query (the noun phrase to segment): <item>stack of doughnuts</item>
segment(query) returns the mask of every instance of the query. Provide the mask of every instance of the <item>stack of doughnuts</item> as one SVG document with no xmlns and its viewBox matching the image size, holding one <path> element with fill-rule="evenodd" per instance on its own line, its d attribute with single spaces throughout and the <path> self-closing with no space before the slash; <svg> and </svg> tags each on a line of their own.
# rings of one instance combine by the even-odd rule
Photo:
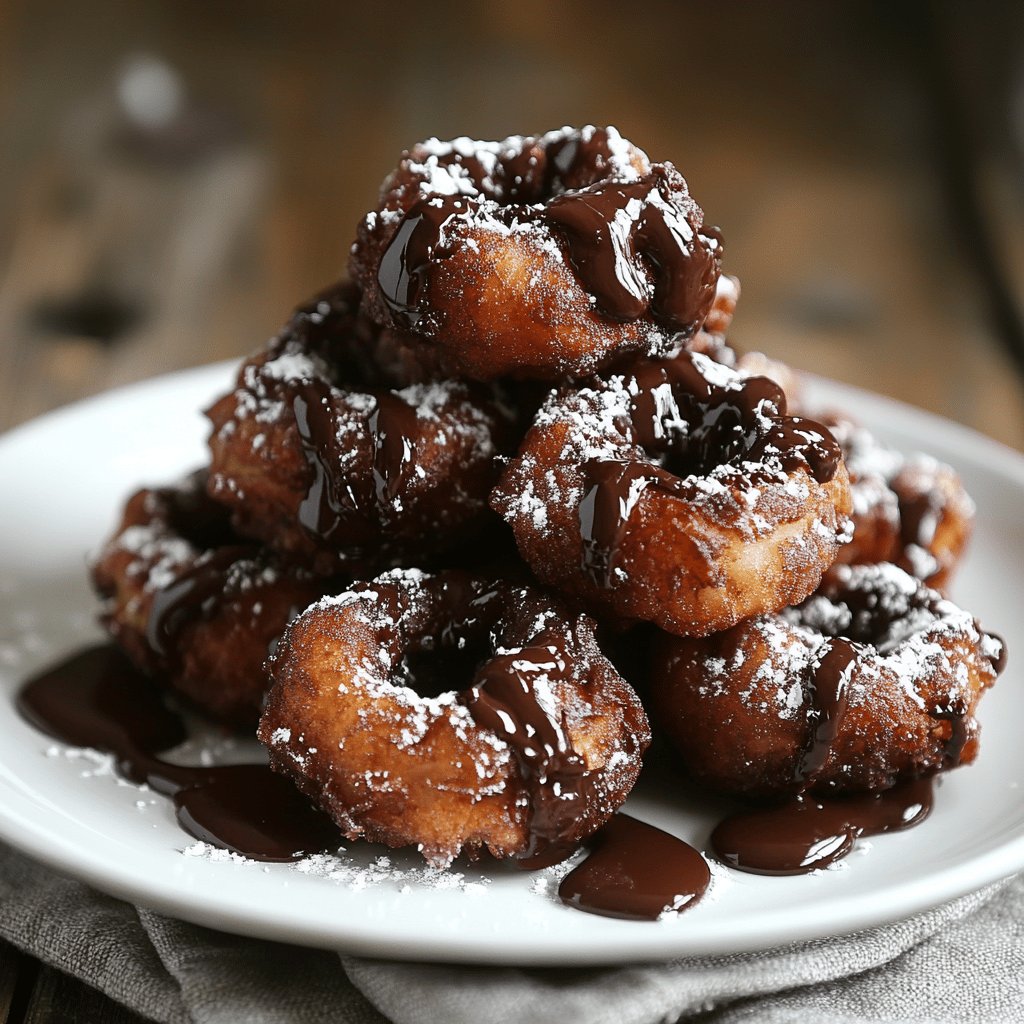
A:
<svg viewBox="0 0 1024 1024">
<path fill-rule="evenodd" d="M 945 587 L 968 538 L 973 507 L 952 469 L 888 452 L 838 416 L 823 422 L 792 413 L 797 375 L 763 355 L 739 355 L 727 340 L 740 285 L 721 271 L 723 247 L 674 165 L 652 159 L 612 128 L 584 127 L 490 142 L 429 139 L 405 152 L 356 230 L 347 278 L 303 304 L 266 347 L 242 363 L 232 388 L 209 408 L 211 463 L 184 483 L 139 491 L 93 568 L 109 630 L 135 662 L 222 723 L 257 728 L 273 765 L 333 817 L 344 836 L 419 848 L 432 865 L 483 852 L 535 866 L 561 861 L 606 823 L 636 783 L 654 723 L 677 747 L 679 764 L 702 786 L 761 800 L 807 790 L 871 792 L 972 760 L 977 748 L 976 703 L 1002 667 L 1002 644 L 933 588 Z M 649 673 L 635 692 L 608 652 L 642 644 Z"/>
</svg>

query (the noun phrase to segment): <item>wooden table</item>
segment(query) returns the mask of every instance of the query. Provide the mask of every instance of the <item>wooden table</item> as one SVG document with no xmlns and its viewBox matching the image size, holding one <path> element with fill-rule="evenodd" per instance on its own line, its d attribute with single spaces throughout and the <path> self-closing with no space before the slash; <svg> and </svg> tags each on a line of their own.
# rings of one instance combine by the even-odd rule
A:
<svg viewBox="0 0 1024 1024">
<path fill-rule="evenodd" d="M 0 362 L 0 429 L 94 392 L 176 368 L 239 355 L 262 344 L 296 302 L 342 273 L 354 225 L 403 145 L 428 134 L 491 137 L 587 121 L 614 123 L 655 155 L 676 162 L 727 241 L 726 268 L 744 283 L 733 339 L 802 367 L 893 395 L 959 420 L 1015 447 L 1024 447 L 1024 328 L 1023 98 L 1019 95 L 1024 12 L 1019 4 L 840 5 L 788 2 L 732 10 L 651 0 L 639 21 L 611 0 L 594 3 L 434 3 L 428 21 L 394 14 L 385 31 L 374 21 L 379 4 L 356 13 L 341 5 L 299 3 L 283 19 L 270 4 L 35 4 L 19 0 L 0 7 Z M 120 1008 L 0 943 L 0 1021 L 131 1020 Z"/>
</svg>

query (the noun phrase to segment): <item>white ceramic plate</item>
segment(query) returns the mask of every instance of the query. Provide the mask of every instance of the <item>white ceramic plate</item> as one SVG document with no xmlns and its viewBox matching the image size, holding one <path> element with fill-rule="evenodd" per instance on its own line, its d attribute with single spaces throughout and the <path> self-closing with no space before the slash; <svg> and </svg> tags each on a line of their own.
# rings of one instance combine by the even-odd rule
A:
<svg viewBox="0 0 1024 1024">
<path fill-rule="evenodd" d="M 838 867 L 808 877 L 768 878 L 717 869 L 710 896 L 688 913 L 656 923 L 623 922 L 579 913 L 557 903 L 553 871 L 531 875 L 505 868 L 461 869 L 461 877 L 423 878 L 415 854 L 389 853 L 390 869 L 379 859 L 387 851 L 354 845 L 334 863 L 335 877 L 290 866 L 229 862 L 182 854 L 190 840 L 177 828 L 169 802 L 116 780 L 97 760 L 69 754 L 21 721 L 11 701 L 21 679 L 71 650 L 99 638 L 86 577 L 87 555 L 107 533 L 127 492 L 141 483 L 164 482 L 204 459 L 205 422 L 196 410 L 227 386 L 232 370 L 220 365 L 168 376 L 90 400 L 30 423 L 0 439 L 0 478 L 4 483 L 0 560 L 0 837 L 34 857 L 110 893 L 187 920 L 229 931 L 383 957 L 494 963 L 559 965 L 624 962 L 756 949 L 878 925 L 914 913 L 1024 868 L 1024 743 L 1024 690 L 1015 630 L 1024 592 L 1024 457 L 957 426 L 896 403 L 834 384 L 814 381 L 813 399 L 852 412 L 882 437 L 904 450 L 925 449 L 958 467 L 980 510 L 970 557 L 957 582 L 955 597 L 1011 642 L 1010 668 L 982 706 L 983 742 L 978 763 L 943 780 L 932 816 L 914 831 L 873 839 Z M 648 782 L 628 802 L 629 811 L 703 847 L 721 810 Z"/>
</svg>

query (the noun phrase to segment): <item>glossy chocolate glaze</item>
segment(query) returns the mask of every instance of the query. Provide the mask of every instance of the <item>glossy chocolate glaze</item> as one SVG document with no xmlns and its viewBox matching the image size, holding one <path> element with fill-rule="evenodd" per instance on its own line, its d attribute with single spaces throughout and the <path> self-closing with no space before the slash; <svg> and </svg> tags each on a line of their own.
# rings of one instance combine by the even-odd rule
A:
<svg viewBox="0 0 1024 1024">
<path fill-rule="evenodd" d="M 671 164 L 656 164 L 650 173 L 637 179 L 600 181 L 580 172 L 584 166 L 598 167 L 593 154 L 604 144 L 594 136 L 588 143 L 565 140 L 549 148 L 548 159 L 537 163 L 541 173 L 528 169 L 525 155 L 498 176 L 500 184 L 472 195 L 428 195 L 413 203 L 382 255 L 376 279 L 396 326 L 415 331 L 429 314 L 429 275 L 432 262 L 452 255 L 450 224 L 491 200 L 501 204 L 490 213 L 506 226 L 535 224 L 549 228 L 562 243 L 582 288 L 594 297 L 597 309 L 608 318 L 628 323 L 649 315 L 662 328 L 689 337 L 700 327 L 712 305 L 722 254 L 722 242 L 717 230 L 700 226 L 701 212 L 689 197 L 684 179 Z M 469 157 L 457 161 L 469 169 L 476 184 L 490 179 Z M 586 185 L 564 192 L 581 179 Z"/>
<path fill-rule="evenodd" d="M 544 148 L 544 161 L 535 160 L 534 147 L 526 148 L 515 158 L 505 164 L 506 177 L 510 183 L 510 196 L 514 201 L 535 203 L 570 190 L 588 186 L 612 176 L 614 155 L 607 129 L 598 127 L 587 137 L 577 131 L 549 142 Z M 542 168 L 539 174 L 533 168 Z"/>
<path fill-rule="evenodd" d="M 950 734 L 944 745 L 944 758 L 948 767 L 955 767 L 960 764 L 964 751 L 970 739 L 970 732 L 968 726 L 970 715 L 969 709 L 963 700 L 958 698 L 950 701 L 946 704 L 928 708 L 928 714 L 937 721 L 948 722 L 950 726 Z"/>
<path fill-rule="evenodd" d="M 900 541 L 903 548 L 915 545 L 927 550 L 934 538 L 936 530 L 942 515 L 944 505 L 942 495 L 936 490 L 910 492 L 899 490 L 897 494 L 900 522 Z"/>
<path fill-rule="evenodd" d="M 445 249 L 445 228 L 450 220 L 468 209 L 468 199 L 448 196 L 419 201 L 409 211 L 382 256 L 377 276 L 381 295 L 391 314 L 396 327 L 414 331 L 421 328 L 429 311 L 426 302 L 427 280 L 432 259 L 439 259 L 451 254 Z"/>
<path fill-rule="evenodd" d="M 693 484 L 687 477 L 705 475 L 721 464 L 731 464 L 754 486 L 767 474 L 756 467 L 767 459 L 789 474 L 802 466 L 821 484 L 834 477 L 841 457 L 840 448 L 825 427 L 812 421 L 783 415 L 786 399 L 777 385 L 766 377 L 750 377 L 731 388 L 709 381 L 687 352 L 672 360 L 640 364 L 626 375 L 630 392 L 630 440 L 644 451 L 645 459 L 592 459 L 584 465 L 584 492 L 579 511 L 584 570 L 593 581 L 606 588 L 612 585 L 617 553 L 631 516 L 643 492 L 650 488 L 681 498 L 692 492 Z"/>
<path fill-rule="evenodd" d="M 377 394 L 375 407 L 367 422 L 373 448 L 373 489 L 369 502 L 357 494 L 341 469 L 347 453 L 340 439 L 339 423 L 329 385 L 319 380 L 307 380 L 296 384 L 292 404 L 299 436 L 312 473 L 312 480 L 299 509 L 299 521 L 311 535 L 328 542 L 342 525 L 357 519 L 376 531 L 395 512 L 395 498 L 415 467 L 417 420 L 416 411 L 393 392 Z"/>
<path fill-rule="evenodd" d="M 631 517 L 642 494 L 650 487 L 668 494 L 684 494 L 684 486 L 681 480 L 658 466 L 635 461 L 601 459 L 588 462 L 584 468 L 585 479 L 584 494 L 579 507 L 580 532 L 583 543 L 582 565 L 588 576 L 602 587 L 609 588 L 613 583 L 617 555 Z"/>
<path fill-rule="evenodd" d="M 393 392 L 383 392 L 377 396 L 377 405 L 368 422 L 374 449 L 373 475 L 375 496 L 378 509 L 384 515 L 393 508 L 395 498 L 407 480 L 415 463 L 415 439 L 418 423 L 416 411 Z"/>
<path fill-rule="evenodd" d="M 622 919 L 655 920 L 664 912 L 685 910 L 699 901 L 710 883 L 710 870 L 705 860 L 697 850 L 673 835 L 619 812 L 588 842 L 591 852 L 585 861 L 568 874 L 558 888 L 562 903 L 587 912 Z"/>
<path fill-rule="evenodd" d="M 808 714 L 811 724 L 806 745 L 799 758 L 794 773 L 794 780 L 802 790 L 812 787 L 830 752 L 847 709 L 846 691 L 854 664 L 863 649 L 842 638 L 832 638 L 826 641 L 824 654 L 819 650 L 810 683 L 810 705 Z"/>
<path fill-rule="evenodd" d="M 162 658 L 172 658 L 177 648 L 177 639 L 182 629 L 189 624 L 212 613 L 223 599 L 226 573 L 240 559 L 254 555 L 255 549 L 250 546 L 232 545 L 211 550 L 198 559 L 192 567 L 180 573 L 173 583 L 155 593 L 146 628 L 146 640 L 153 651 Z"/>
<path fill-rule="evenodd" d="M 297 383 L 292 401 L 297 429 L 313 478 L 299 509 L 298 516 L 301 525 L 313 536 L 329 541 L 341 525 L 358 513 L 358 502 L 350 487 L 338 480 L 336 469 L 345 453 L 340 446 L 336 418 L 331 407 L 332 399 L 330 386 L 321 380 L 308 380 Z"/>
<path fill-rule="evenodd" d="M 584 289 L 594 297 L 601 312 L 614 319 L 629 322 L 650 315 L 660 326 L 688 337 L 698 330 L 713 302 L 722 251 L 721 237 L 716 232 L 699 228 L 695 206 L 679 203 L 687 186 L 671 164 L 656 164 L 651 174 L 635 182 L 602 182 L 576 192 L 556 196 L 549 202 L 542 215 L 544 222 L 558 230 L 565 242 L 572 265 Z"/>
<path fill-rule="evenodd" d="M 119 774 L 136 784 L 146 784 L 159 793 L 173 797 L 181 827 L 200 840 L 258 861 L 292 861 L 337 845 L 338 833 L 330 819 L 315 809 L 286 781 L 261 764 L 208 767 L 176 765 L 156 756 L 184 741 L 187 733 L 182 719 L 167 707 L 152 681 L 134 668 L 116 647 L 108 645 L 82 651 L 28 681 L 17 695 L 17 708 L 30 723 L 62 742 L 114 754 Z"/>
<path fill-rule="evenodd" d="M 516 757 L 529 800 L 529 846 L 519 860 L 523 867 L 536 868 L 559 862 L 577 847 L 572 834 L 579 814 L 578 808 L 585 802 L 591 776 L 581 755 L 574 750 L 563 726 L 538 691 L 538 686 L 546 688 L 549 680 L 564 678 L 568 670 L 569 657 L 561 637 L 545 631 L 527 647 L 512 653 L 495 655 L 480 669 L 465 702 L 475 721 L 507 742 Z"/>
<path fill-rule="evenodd" d="M 711 845 L 718 858 L 731 867 L 751 873 L 775 875 L 801 874 L 825 867 L 849 853 L 858 837 L 909 828 L 923 821 L 931 811 L 933 800 L 933 780 L 925 777 L 882 792 L 841 799 L 821 799 L 802 794 L 782 805 L 739 812 L 724 819 L 711 834 Z"/>
</svg>

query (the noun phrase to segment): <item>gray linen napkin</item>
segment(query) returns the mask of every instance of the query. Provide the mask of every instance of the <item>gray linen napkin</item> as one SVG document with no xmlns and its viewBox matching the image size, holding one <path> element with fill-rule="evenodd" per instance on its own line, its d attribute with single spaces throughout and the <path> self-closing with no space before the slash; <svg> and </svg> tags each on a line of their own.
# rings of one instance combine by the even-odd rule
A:
<svg viewBox="0 0 1024 1024">
<path fill-rule="evenodd" d="M 366 960 L 224 934 L 157 915 L 95 892 L 0 846 L 0 936 L 95 987 L 147 1017 L 168 1024 L 403 1024 L 460 1024 L 464 1022 L 639 1024 L 695 1019 L 705 1024 L 851 1022 L 956 1022 L 993 1024 L 1024 1020 L 1024 875 L 897 924 L 831 940 L 802 943 L 759 954 L 680 959 L 671 963 L 595 969 L 522 969 L 413 964 Z"/>
</svg>

